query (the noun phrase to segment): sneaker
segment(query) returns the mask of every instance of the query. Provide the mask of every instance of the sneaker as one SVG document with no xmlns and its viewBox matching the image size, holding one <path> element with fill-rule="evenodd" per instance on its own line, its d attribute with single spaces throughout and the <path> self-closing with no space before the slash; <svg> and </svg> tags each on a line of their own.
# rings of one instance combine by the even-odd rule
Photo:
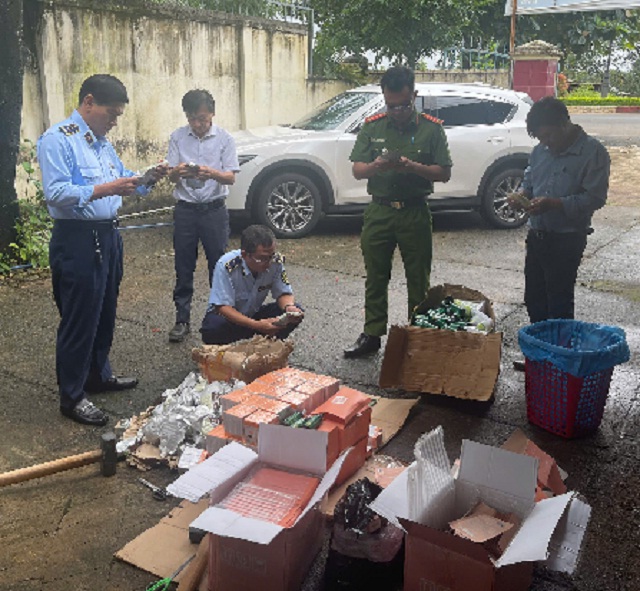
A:
<svg viewBox="0 0 640 591">
<path fill-rule="evenodd" d="M 169 332 L 169 342 L 182 342 L 190 332 L 190 327 L 189 323 L 177 322 L 174 326 Z"/>
<path fill-rule="evenodd" d="M 524 359 L 513 360 L 513 366 L 514 370 L 521 372 L 525 372 L 526 368 L 525 361 Z"/>
<path fill-rule="evenodd" d="M 71 409 L 61 408 L 60 411 L 63 415 L 79 423 L 96 426 L 105 426 L 109 418 L 107 414 L 97 407 L 91 402 L 84 397 L 75 407 Z"/>
</svg>

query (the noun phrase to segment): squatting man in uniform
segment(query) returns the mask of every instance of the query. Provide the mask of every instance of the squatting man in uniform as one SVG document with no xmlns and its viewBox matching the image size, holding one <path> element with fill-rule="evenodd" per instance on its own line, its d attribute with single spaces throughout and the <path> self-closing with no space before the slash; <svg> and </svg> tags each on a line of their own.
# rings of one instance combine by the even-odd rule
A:
<svg viewBox="0 0 640 591">
<path fill-rule="evenodd" d="M 234 139 L 228 132 L 212 123 L 215 112 L 215 102 L 209 91 L 196 89 L 187 92 L 182 99 L 182 107 L 189 124 L 174 131 L 170 137 L 167 161 L 172 168 L 168 178 L 176 184 L 174 194 L 176 201 L 174 213 L 174 244 L 176 280 L 173 295 L 176 312 L 176 323 L 169 333 L 169 342 L 182 342 L 189 332 L 191 305 L 194 289 L 194 274 L 198 253 L 198 242 L 202 243 L 208 265 L 208 278 L 211 285 L 215 265 L 227 249 L 229 233 L 229 217 L 225 202 L 236 173 L 240 171 Z"/>
<path fill-rule="evenodd" d="M 69 118 L 47 130 L 38 142 L 38 158 L 42 173 L 44 193 L 49 212 L 54 221 L 50 245 L 50 262 L 54 297 L 61 317 L 56 340 L 56 371 L 60 397 L 60 412 L 76 422 L 92 425 L 105 425 L 109 417 L 87 399 L 85 393 L 121 390 L 136 387 L 137 378 L 114 377 L 108 358 L 113 338 L 118 294 L 123 272 L 122 240 L 117 227 L 117 213 L 122 203 L 122 197 L 136 193 L 144 195 L 154 183 L 166 173 L 166 166 L 157 166 L 146 185 L 142 184 L 146 178 L 126 169 L 105 135 L 114 127 L 129 101 L 125 86 L 114 76 L 98 74 L 83 81 L 79 94 L 79 105 Z"/>
<path fill-rule="evenodd" d="M 377 351 L 381 345 L 381 338 L 387 331 L 388 309 L 388 287 L 395 248 L 399 247 L 404 264 L 408 295 L 408 316 L 424 298 L 429 286 L 432 255 L 432 221 L 426 198 L 433 190 L 433 182 L 446 182 L 450 179 L 452 163 L 445 134 L 440 121 L 426 114 L 419 114 L 414 107 L 416 95 L 413 71 L 405 67 L 391 67 L 382 77 L 381 86 L 386 106 L 386 112 L 368 118 L 359 133 L 350 158 L 355 179 L 368 179 L 367 190 L 372 196 L 372 202 L 367 206 L 361 238 L 361 247 L 366 269 L 364 330 L 353 346 L 344 350 L 344 356 L 348 358 L 358 357 Z"/>
<path fill-rule="evenodd" d="M 607 198 L 610 169 L 610 157 L 605 147 L 596 139 L 586 134 L 580 126 L 572 123 L 566 105 L 554 97 L 545 97 L 534 104 L 527 116 L 527 132 L 540 142 L 532 151 L 520 193 L 510 197 L 510 205 L 526 210 L 529 215 L 529 230 L 526 240 L 524 300 L 531 323 L 555 318 L 574 319 L 574 292 L 578 269 L 587 243 L 587 236 L 592 233 L 591 220 L 594 212 L 604 206 Z M 514 368 L 524 371 L 524 362 L 519 360 L 514 362 Z"/>
<path fill-rule="evenodd" d="M 304 316 L 302 308 L 295 303 L 293 292 L 286 273 L 284 256 L 276 252 L 276 238 L 269 228 L 259 225 L 251 225 L 241 233 L 241 249 L 231 251 L 220 258 L 215 268 L 208 309 L 203 321 L 201 330 L 203 342 L 207 344 L 227 344 L 259 334 L 285 339 L 300 324 Z M 270 291 L 275 301 L 267 304 L 263 304 Z"/>
</svg>

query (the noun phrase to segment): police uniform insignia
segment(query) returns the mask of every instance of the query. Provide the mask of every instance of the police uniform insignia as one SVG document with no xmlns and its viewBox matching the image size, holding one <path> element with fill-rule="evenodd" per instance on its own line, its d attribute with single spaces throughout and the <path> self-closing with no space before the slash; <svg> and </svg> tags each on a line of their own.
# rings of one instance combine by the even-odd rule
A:
<svg viewBox="0 0 640 591">
<path fill-rule="evenodd" d="M 88 144 L 89 145 L 91 146 L 94 142 L 94 140 L 93 136 L 90 131 L 87 131 L 84 135 L 84 137 Z"/>
<path fill-rule="evenodd" d="M 281 279 L 284 284 L 289 285 L 290 285 L 290 283 L 287 276 L 286 270 L 283 267 L 281 274 Z"/>
<path fill-rule="evenodd" d="M 59 129 L 65 136 L 71 136 L 79 132 L 80 130 L 79 126 L 75 123 L 71 123 L 71 124 L 60 126 Z"/>
<path fill-rule="evenodd" d="M 242 257 L 239 255 L 228 261 L 225 265 L 225 267 L 230 274 L 232 272 L 242 264 Z"/>
<path fill-rule="evenodd" d="M 425 119 L 435 123 L 441 125 L 445 122 L 444 121 L 426 113 L 421 113 L 422 117 Z"/>
<path fill-rule="evenodd" d="M 285 263 L 285 256 L 278 252 L 277 252 L 273 255 L 273 259 L 272 259 L 274 263 L 283 264 Z"/>
<path fill-rule="evenodd" d="M 387 117 L 387 113 L 383 112 L 369 117 L 365 119 L 365 123 L 370 123 L 381 119 Z"/>
</svg>

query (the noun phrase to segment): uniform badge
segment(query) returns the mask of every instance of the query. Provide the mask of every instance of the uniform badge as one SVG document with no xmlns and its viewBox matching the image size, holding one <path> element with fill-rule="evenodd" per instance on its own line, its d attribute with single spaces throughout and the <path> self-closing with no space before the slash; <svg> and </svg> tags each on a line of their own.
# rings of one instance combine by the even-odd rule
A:
<svg viewBox="0 0 640 591">
<path fill-rule="evenodd" d="M 277 264 L 281 264 L 284 265 L 285 261 L 285 256 L 278 252 L 277 252 L 275 253 L 274 253 L 272 261 Z"/>
<path fill-rule="evenodd" d="M 225 265 L 225 267 L 229 273 L 233 272 L 238 266 L 242 264 L 242 257 L 239 255 L 228 261 Z"/>
<path fill-rule="evenodd" d="M 94 139 L 93 136 L 90 131 L 87 131 L 84 135 L 85 140 L 86 140 L 88 145 L 90 146 L 94 143 Z"/>
<path fill-rule="evenodd" d="M 71 136 L 79 132 L 80 130 L 79 126 L 75 123 L 71 123 L 71 124 L 60 126 L 59 129 L 65 136 Z"/>
<path fill-rule="evenodd" d="M 283 267 L 281 274 L 281 279 L 284 284 L 289 285 L 290 285 L 290 283 L 287 276 L 286 270 Z"/>
</svg>

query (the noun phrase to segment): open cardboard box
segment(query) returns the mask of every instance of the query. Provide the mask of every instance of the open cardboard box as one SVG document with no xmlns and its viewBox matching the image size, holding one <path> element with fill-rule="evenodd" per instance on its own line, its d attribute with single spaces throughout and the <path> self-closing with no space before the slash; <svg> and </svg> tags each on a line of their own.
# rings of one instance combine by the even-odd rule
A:
<svg viewBox="0 0 640 591">
<path fill-rule="evenodd" d="M 496 332 L 481 334 L 447 330 L 427 329 L 415 326 L 392 326 L 388 336 L 378 384 L 383 388 L 400 387 L 408 391 L 445 395 L 460 398 L 486 401 L 492 397 L 500 368 L 502 333 Z M 480 292 L 458 285 L 443 284 L 429 289 L 426 300 L 417 307 L 417 312 L 438 307 L 446 296 L 472 301 L 485 302 L 483 310 L 495 323 L 495 317 L 490 300 Z"/>
<path fill-rule="evenodd" d="M 258 377 L 270 372 L 287 366 L 289 356 L 293 349 L 293 344 L 289 341 L 268 338 L 262 335 L 256 335 L 251 339 L 244 340 L 226 345 L 203 345 L 192 350 L 192 358 L 199 366 L 201 374 L 210 382 L 217 381 L 229 381 L 234 378 L 249 384 Z"/>
<path fill-rule="evenodd" d="M 370 506 L 377 513 L 404 528 L 407 533 L 405 563 L 405 591 L 422 591 L 426 589 L 444 589 L 451 591 L 525 591 L 530 587 L 534 561 L 543 561 L 551 569 L 571 573 L 576 567 L 580 549 L 590 514 L 590 507 L 571 492 L 535 503 L 534 498 L 538 473 L 538 459 L 470 441 L 463 441 L 458 478 L 454 480 L 444 446 L 442 429 L 438 428 L 421 439 L 415 448 L 423 450 L 422 460 L 415 462 L 394 480 Z M 521 525 L 499 559 L 493 559 L 484 546 L 453 535 L 447 531 L 450 522 L 463 516 L 480 501 L 503 513 L 515 513 L 521 520 Z"/>
<path fill-rule="evenodd" d="M 214 483 L 210 493 L 211 506 L 190 525 L 211 533 L 209 572 L 210 591 L 242 590 L 291 591 L 299 589 L 315 556 L 320 549 L 323 538 L 323 515 L 320 509 L 320 503 L 334 483 L 350 450 L 346 451 L 330 468 L 326 470 L 326 449 L 317 443 L 326 437 L 326 433 L 273 425 L 260 425 L 258 453 L 236 443 L 228 444 L 210 458 L 233 466 L 228 476 Z M 319 486 L 292 527 L 287 528 L 268 522 L 242 516 L 236 513 L 216 506 L 258 463 L 322 476 Z"/>
</svg>

